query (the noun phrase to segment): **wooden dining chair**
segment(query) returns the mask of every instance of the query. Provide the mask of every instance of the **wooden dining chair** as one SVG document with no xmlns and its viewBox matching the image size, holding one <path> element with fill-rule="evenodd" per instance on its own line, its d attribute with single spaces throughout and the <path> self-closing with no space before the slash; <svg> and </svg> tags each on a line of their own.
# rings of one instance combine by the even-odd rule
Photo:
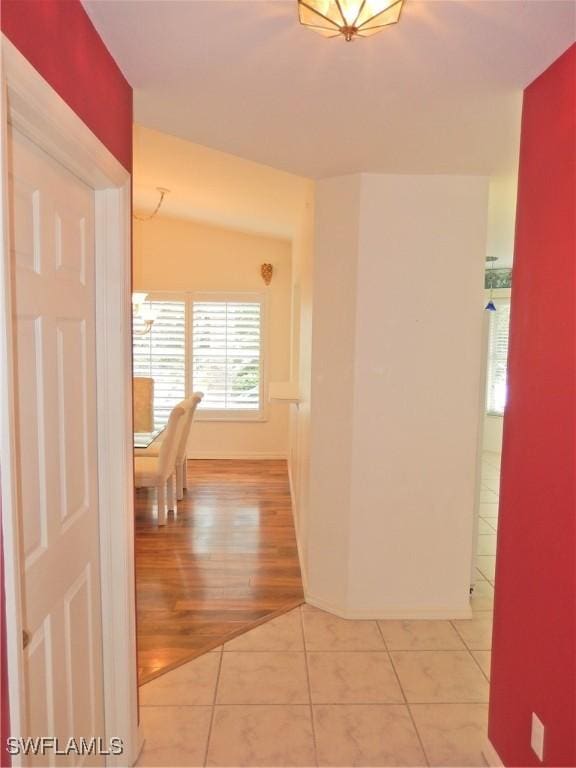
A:
<svg viewBox="0 0 576 768">
<path fill-rule="evenodd" d="M 204 395 L 202 392 L 194 392 L 190 398 L 179 403 L 186 411 L 182 425 L 175 457 L 175 470 L 176 496 L 177 500 L 181 500 L 184 495 L 184 491 L 187 487 L 187 474 L 186 470 L 187 456 L 187 448 L 188 440 L 195 412 Z M 135 449 L 135 456 L 158 456 L 163 442 L 163 437 L 162 435 L 149 446 L 143 449 Z"/>
<path fill-rule="evenodd" d="M 171 412 L 157 456 L 135 456 L 135 484 L 136 488 L 149 487 L 155 487 L 157 491 L 158 523 L 159 527 L 166 524 L 166 510 L 175 508 L 174 487 L 175 459 L 180 440 L 181 433 L 186 410 L 180 403 Z"/>
</svg>

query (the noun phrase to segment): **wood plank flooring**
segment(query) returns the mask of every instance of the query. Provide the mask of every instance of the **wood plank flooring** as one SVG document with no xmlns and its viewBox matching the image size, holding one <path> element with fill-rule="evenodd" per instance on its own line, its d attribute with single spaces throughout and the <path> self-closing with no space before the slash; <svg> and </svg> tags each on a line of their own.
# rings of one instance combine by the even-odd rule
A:
<svg viewBox="0 0 576 768">
<path fill-rule="evenodd" d="M 303 593 L 292 513 L 286 461 L 193 460 L 188 462 L 189 487 L 175 514 L 170 512 L 166 527 L 157 527 L 155 491 L 141 488 L 136 493 L 136 555 L 138 670 L 141 684 L 279 613 L 286 611 L 303 601 Z"/>
</svg>

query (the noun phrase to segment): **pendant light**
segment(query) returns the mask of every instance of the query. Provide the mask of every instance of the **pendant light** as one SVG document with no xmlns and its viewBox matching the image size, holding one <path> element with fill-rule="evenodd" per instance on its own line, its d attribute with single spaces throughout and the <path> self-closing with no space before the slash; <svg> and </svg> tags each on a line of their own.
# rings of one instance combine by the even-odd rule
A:
<svg viewBox="0 0 576 768">
<path fill-rule="evenodd" d="M 493 298 L 493 281 L 494 280 L 490 279 L 490 289 L 489 300 L 485 308 L 486 311 L 494 312 L 498 310 L 497 309 L 494 303 Z M 497 257 L 493 256 L 489 256 L 486 258 L 486 262 L 493 262 L 497 261 Z"/>
</svg>

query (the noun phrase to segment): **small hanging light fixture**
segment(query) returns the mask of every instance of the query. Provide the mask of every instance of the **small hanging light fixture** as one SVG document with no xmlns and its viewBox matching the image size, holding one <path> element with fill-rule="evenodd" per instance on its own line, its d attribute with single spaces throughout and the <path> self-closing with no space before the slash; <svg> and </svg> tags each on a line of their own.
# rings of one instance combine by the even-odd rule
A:
<svg viewBox="0 0 576 768">
<path fill-rule="evenodd" d="M 147 215 L 140 215 L 133 212 L 133 218 L 139 221 L 148 221 L 154 218 L 158 213 L 163 203 L 166 196 L 170 191 L 169 189 L 162 187 L 155 187 L 159 195 L 159 199 L 154 209 Z"/>
<path fill-rule="evenodd" d="M 485 310 L 493 312 L 496 311 L 496 307 L 492 298 L 492 289 L 491 292 L 489 300 L 485 308 Z"/>
<path fill-rule="evenodd" d="M 145 303 L 149 294 L 141 292 L 133 292 L 132 297 L 133 313 L 135 317 L 143 321 L 144 327 L 139 331 L 133 331 L 133 334 L 137 336 L 143 336 L 149 333 L 152 329 L 152 327 L 158 315 L 157 311 L 149 305 L 145 307 Z"/>
<path fill-rule="evenodd" d="M 489 300 L 485 308 L 486 311 L 494 312 L 498 310 L 497 309 L 494 303 L 493 298 L 493 282 L 494 282 L 492 278 L 490 278 L 490 289 Z M 497 261 L 497 257 L 493 256 L 489 256 L 486 258 L 486 262 L 493 262 Z M 489 270 L 495 268 L 489 268 Z"/>
<path fill-rule="evenodd" d="M 327 37 L 343 36 L 348 41 L 352 41 L 354 37 L 367 37 L 380 31 L 385 27 L 399 21 L 404 0 L 298 0 L 300 23 Z"/>
</svg>

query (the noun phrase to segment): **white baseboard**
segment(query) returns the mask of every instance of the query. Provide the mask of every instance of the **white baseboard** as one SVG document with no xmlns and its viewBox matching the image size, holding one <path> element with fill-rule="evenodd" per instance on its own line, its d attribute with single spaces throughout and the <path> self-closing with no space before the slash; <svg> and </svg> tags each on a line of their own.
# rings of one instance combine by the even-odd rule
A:
<svg viewBox="0 0 576 768">
<path fill-rule="evenodd" d="M 487 765 L 491 768 L 500 768 L 504 766 L 504 764 L 497 752 L 488 738 L 486 738 L 482 753 Z"/>
<path fill-rule="evenodd" d="M 380 606 L 372 608 L 365 608 L 357 610 L 335 605 L 316 597 L 305 589 L 305 601 L 313 606 L 334 614 L 345 619 L 377 619 L 381 620 L 392 619 L 468 619 L 473 617 L 471 608 L 466 606 L 451 607 L 444 607 L 412 606 L 408 607 L 396 606 Z"/>
<path fill-rule="evenodd" d="M 294 489 L 290 461 L 288 461 L 288 472 L 291 501 L 293 521 L 295 530 L 297 548 L 301 575 L 304 593 L 306 596 L 307 586 L 307 575 L 303 556 L 301 539 L 297 511 L 297 504 Z"/>
<path fill-rule="evenodd" d="M 286 452 L 245 451 L 230 451 L 220 450 L 209 451 L 195 450 L 188 454 L 188 460 L 205 460 L 210 459 L 219 460 L 287 460 L 287 456 Z"/>
</svg>

